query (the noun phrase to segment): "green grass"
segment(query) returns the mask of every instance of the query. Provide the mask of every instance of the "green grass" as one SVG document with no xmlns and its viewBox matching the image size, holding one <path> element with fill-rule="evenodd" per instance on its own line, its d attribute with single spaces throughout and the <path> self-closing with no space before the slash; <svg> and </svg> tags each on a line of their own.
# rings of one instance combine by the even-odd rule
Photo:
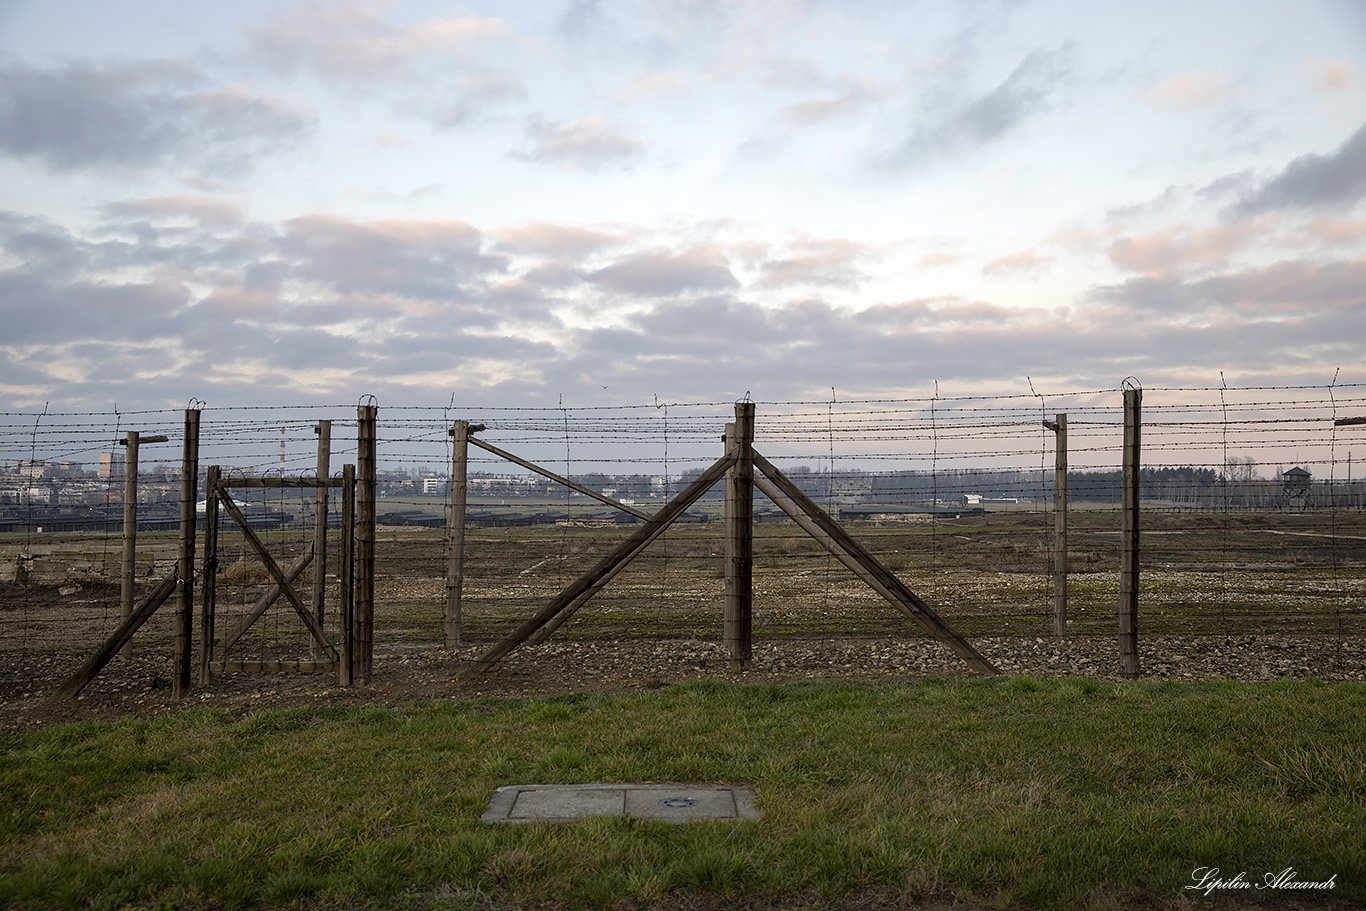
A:
<svg viewBox="0 0 1366 911">
<path fill-rule="evenodd" d="M 1046 907 L 1110 907 L 1191 896 L 1192 870 L 1212 866 L 1253 879 L 1292 866 L 1306 882 L 1336 876 L 1335 900 L 1366 901 L 1366 685 L 1118 682 L 1016 679 L 924 679 L 903 684 L 824 683 L 744 686 L 708 681 L 612 696 L 585 695 L 234 713 L 200 709 L 156 718 L 72 724 L 4 736 L 0 780 L 0 905 L 23 909 L 156 907 L 459 908 L 555 903 L 570 907 L 638 907 L 672 896 L 749 897 L 778 906 L 853 896 L 911 900 L 942 892 L 988 904 Z M 746 781 L 757 790 L 761 820 L 682 826 L 607 817 L 566 824 L 488 825 L 478 821 L 494 789 L 506 784 L 656 781 Z"/>
</svg>

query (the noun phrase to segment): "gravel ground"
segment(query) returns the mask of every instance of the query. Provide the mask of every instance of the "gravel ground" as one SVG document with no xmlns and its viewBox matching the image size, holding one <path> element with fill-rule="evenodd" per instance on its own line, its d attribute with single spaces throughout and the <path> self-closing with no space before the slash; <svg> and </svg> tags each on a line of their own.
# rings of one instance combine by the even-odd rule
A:
<svg viewBox="0 0 1366 911">
<path fill-rule="evenodd" d="M 931 639 L 787 639 L 755 642 L 751 667 L 743 672 L 731 671 L 723 643 L 713 640 L 556 640 L 515 650 L 486 675 L 460 676 L 491 644 L 482 643 L 451 650 L 403 642 L 376 647 L 372 682 L 344 689 L 331 674 L 231 674 L 216 676 L 206 688 L 195 687 L 183 701 L 171 700 L 169 662 L 165 657 L 117 659 L 74 700 L 55 704 L 46 698 L 80 660 L 54 658 L 23 680 L 0 677 L 0 728 L 26 728 L 63 721 L 165 713 L 198 706 L 215 706 L 236 710 L 326 704 L 397 704 L 422 699 L 623 691 L 705 678 L 744 683 L 767 683 L 806 680 L 892 680 L 931 676 L 965 676 L 971 672 L 951 651 Z M 1143 679 L 1269 681 L 1298 678 L 1366 681 L 1366 639 L 1347 637 L 1274 637 L 1259 638 L 1153 637 L 1139 640 Z M 1007 675 L 1119 679 L 1116 640 L 1111 637 L 1035 638 L 983 637 L 972 640 L 978 651 Z"/>
</svg>

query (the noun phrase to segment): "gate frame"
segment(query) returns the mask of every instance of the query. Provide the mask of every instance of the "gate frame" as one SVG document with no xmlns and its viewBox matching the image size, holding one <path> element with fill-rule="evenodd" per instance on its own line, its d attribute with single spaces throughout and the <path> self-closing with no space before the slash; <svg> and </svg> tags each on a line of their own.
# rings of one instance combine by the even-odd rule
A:
<svg viewBox="0 0 1366 911">
<path fill-rule="evenodd" d="M 340 478 L 223 477 L 220 465 L 207 468 L 205 511 L 204 571 L 199 668 L 199 683 L 207 686 L 213 672 L 337 672 L 340 686 L 351 686 L 357 662 L 354 571 L 355 557 L 355 536 L 356 466 L 347 463 Z M 340 570 L 341 652 L 328 640 L 321 624 L 322 603 L 315 604 L 316 617 L 308 610 L 291 584 L 320 550 L 316 541 L 286 570 L 282 570 L 256 534 L 228 491 L 232 488 L 315 489 L 339 488 L 342 493 L 342 566 Z M 223 643 L 215 643 L 216 579 L 218 564 L 219 505 L 224 507 L 252 546 L 271 577 L 274 586 L 256 603 L 250 614 L 227 634 Z M 308 660 L 282 661 L 230 662 L 227 657 L 232 647 L 283 594 L 313 636 L 315 658 Z"/>
</svg>

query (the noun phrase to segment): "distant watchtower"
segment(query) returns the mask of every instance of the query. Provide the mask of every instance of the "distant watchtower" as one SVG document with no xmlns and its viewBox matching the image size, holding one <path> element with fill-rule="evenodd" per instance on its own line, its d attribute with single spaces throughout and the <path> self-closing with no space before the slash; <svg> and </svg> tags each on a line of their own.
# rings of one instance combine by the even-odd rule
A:
<svg viewBox="0 0 1366 911">
<path fill-rule="evenodd" d="M 1311 486 L 1312 476 L 1310 472 L 1298 466 L 1281 473 L 1281 483 L 1282 495 L 1285 500 L 1298 504 L 1303 504 L 1307 503 Z"/>
</svg>

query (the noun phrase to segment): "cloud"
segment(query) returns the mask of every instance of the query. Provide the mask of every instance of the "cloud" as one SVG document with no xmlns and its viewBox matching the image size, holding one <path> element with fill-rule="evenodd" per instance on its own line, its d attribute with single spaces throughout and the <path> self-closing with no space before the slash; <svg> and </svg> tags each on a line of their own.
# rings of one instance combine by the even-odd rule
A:
<svg viewBox="0 0 1366 911">
<path fill-rule="evenodd" d="M 1226 266 L 1230 259 L 1257 239 L 1262 232 L 1258 224 L 1240 223 L 1231 226 L 1202 230 L 1181 226 L 1150 234 L 1118 237 L 1111 244 L 1107 252 L 1112 263 L 1127 271 L 1158 275 L 1172 274 L 1178 271 L 1202 272 Z"/>
<path fill-rule="evenodd" d="M 232 176 L 249 171 L 259 158 L 298 146 L 312 131 L 317 120 L 310 110 L 274 96 L 259 95 L 242 86 L 195 91 L 207 80 L 189 65 L 165 62 L 111 63 L 81 62 L 51 71 L 13 64 L 0 66 L 0 154 L 32 161 L 59 172 L 93 168 L 116 168 L 142 171 L 167 167 L 201 169 Z"/>
<path fill-rule="evenodd" d="M 848 92 L 837 95 L 824 94 L 808 97 L 783 107 L 774 117 L 774 121 L 777 125 L 790 128 L 802 128 L 820 125 L 832 120 L 856 115 L 866 107 L 868 100 L 865 94 L 858 92 Z"/>
<path fill-rule="evenodd" d="M 1185 112 L 1217 105 L 1233 97 L 1237 90 L 1227 79 L 1219 74 L 1207 71 L 1188 71 L 1144 92 L 1143 97 L 1152 107 L 1177 112 Z"/>
<path fill-rule="evenodd" d="M 383 149 L 401 148 L 412 144 L 413 140 L 399 131 L 389 128 L 383 128 L 372 134 L 369 138 L 370 143 L 376 148 Z"/>
<path fill-rule="evenodd" d="M 536 118 L 526 126 L 525 133 L 530 148 L 510 152 L 511 157 L 527 161 L 557 165 L 572 169 L 591 171 L 631 168 L 641 159 L 648 148 L 648 144 L 607 123 L 604 118 L 595 116 L 568 123 L 552 123 Z"/>
<path fill-rule="evenodd" d="M 1349 89 L 1355 86 L 1357 80 L 1355 72 L 1348 66 L 1338 61 L 1324 61 L 1311 64 L 1308 68 L 1311 84 L 1314 89 L 1320 91 L 1336 91 Z"/>
<path fill-rule="evenodd" d="M 569 0 L 555 25 L 556 32 L 565 38 L 574 41 L 582 41 L 592 37 L 605 30 L 616 33 L 616 23 L 603 12 L 601 0 Z"/>
<path fill-rule="evenodd" d="M 0 297 L 6 301 L 5 331 L 9 344 L 59 344 L 74 339 L 119 340 L 143 340 L 164 335 L 171 331 L 175 316 L 191 301 L 188 289 L 180 283 L 167 281 L 111 283 L 77 280 L 66 283 L 48 281 L 44 275 L 32 273 L 11 272 L 0 274 Z"/>
<path fill-rule="evenodd" d="M 491 108 L 526 98 L 526 90 L 520 81 L 511 77 L 492 73 L 483 73 L 476 75 L 464 76 L 444 85 L 438 83 L 431 94 L 412 105 L 419 111 L 424 110 L 434 126 L 440 129 L 454 129 L 468 126 L 486 119 Z"/>
<path fill-rule="evenodd" d="M 665 297 L 693 292 L 698 293 L 722 291 L 739 287 L 739 282 L 731 271 L 726 257 L 716 246 L 694 247 L 679 253 L 657 250 L 635 254 L 604 268 L 588 273 L 584 277 L 610 293 L 651 297 Z"/>
<path fill-rule="evenodd" d="M 1234 228 L 1206 231 L 1184 228 L 1132 236 L 1111 256 L 1142 273 L 1053 308 L 1024 308 L 999 299 L 926 296 L 847 307 L 820 298 L 832 275 L 856 281 L 871 251 L 841 238 L 799 238 L 781 246 L 672 243 L 622 254 L 623 243 L 642 233 L 624 225 L 607 230 L 536 222 L 488 231 L 455 219 L 358 219 L 319 213 L 272 224 L 196 216 L 207 197 L 127 199 L 96 210 L 108 223 L 79 232 L 39 218 L 0 213 L 0 299 L 6 300 L 7 331 L 0 339 L 0 382 L 9 398 L 107 407 L 109 401 L 178 405 L 194 394 L 215 404 L 351 400 L 373 391 L 387 404 L 444 401 L 451 391 L 506 405 L 563 393 L 602 399 L 604 384 L 640 401 L 655 390 L 676 400 L 717 401 L 746 393 L 785 400 L 837 386 L 843 394 L 884 394 L 933 377 L 947 383 L 1013 382 L 1024 376 L 1090 389 L 1130 372 L 1148 381 L 1256 360 L 1270 376 L 1335 358 L 1354 364 L 1355 327 L 1366 321 L 1366 258 L 1324 263 L 1291 259 L 1260 267 L 1231 268 L 1240 236 Z M 1001 269 L 1038 267 L 1046 259 L 1027 247 L 1001 259 Z M 1355 237 L 1354 222 L 1324 222 L 1316 231 Z M 572 310 L 572 326 L 556 317 Z"/>
<path fill-rule="evenodd" d="M 1294 159 L 1277 175 L 1243 196 L 1232 208 L 1234 215 L 1245 216 L 1284 210 L 1327 210 L 1346 209 L 1366 198 L 1366 124 L 1363 124 L 1334 151 L 1327 154 L 1307 154 Z"/>
<path fill-rule="evenodd" d="M 1229 326 L 1233 319 L 1243 323 L 1228 330 L 1239 334 L 1256 322 L 1270 319 L 1288 330 L 1296 326 L 1311 328 L 1330 315 L 1347 311 L 1358 313 L 1366 320 L 1366 298 L 1360 290 L 1366 286 L 1366 260 L 1361 259 L 1323 264 L 1290 259 L 1262 267 L 1252 267 L 1188 280 L 1174 275 L 1146 275 L 1095 289 L 1094 298 L 1146 319 L 1167 315 L 1184 318 L 1182 322 Z M 1265 362 L 1276 362 L 1276 355 L 1269 350 Z"/>
<path fill-rule="evenodd" d="M 930 251 L 921 255 L 917 260 L 917 265 L 923 268 L 937 268 L 959 262 L 962 258 L 961 254 L 943 251 Z"/>
<path fill-rule="evenodd" d="M 118 219 L 143 218 L 154 220 L 189 220 L 200 224 L 221 227 L 240 224 L 244 216 L 244 211 L 240 205 L 215 198 L 182 194 L 174 196 L 114 201 L 100 207 L 105 217 Z"/>
<path fill-rule="evenodd" d="M 357 3 L 345 3 L 333 6 L 308 6 L 251 31 L 250 44 L 257 61 L 275 70 L 289 73 L 304 69 L 330 80 L 362 81 L 390 77 L 406 72 L 424 57 L 436 57 L 487 43 L 506 31 L 498 18 L 477 17 L 437 18 L 400 27 L 385 20 L 375 8 Z"/>
<path fill-rule="evenodd" d="M 558 225 L 546 222 L 535 222 L 519 227 L 507 227 L 496 229 L 492 232 L 501 239 L 503 245 L 512 252 L 537 254 L 558 257 L 581 257 L 586 256 L 604 247 L 620 243 L 622 239 L 617 235 L 575 226 Z"/>
<path fill-rule="evenodd" d="M 1304 228 L 1307 242 L 1311 245 L 1320 247 L 1353 245 L 1366 240 L 1366 221 L 1343 221 L 1330 218 L 1317 218 L 1309 222 Z"/>
<path fill-rule="evenodd" d="M 1052 258 L 1040 256 L 1032 246 L 1006 255 L 989 262 L 982 270 L 982 274 L 986 276 L 995 276 L 1027 274 L 1034 273 L 1047 268 L 1052 262 Z"/>
<path fill-rule="evenodd" d="M 1036 50 L 1027 55 L 1001 83 L 986 93 L 952 103 L 941 115 L 912 129 L 909 136 L 898 148 L 883 159 L 884 164 L 902 166 L 929 158 L 936 158 L 955 154 L 997 141 L 1012 133 L 1032 117 L 1049 109 L 1058 91 L 1066 84 L 1072 73 L 1074 52 L 1070 45 L 1054 51 Z"/>
<path fill-rule="evenodd" d="M 472 226 L 458 219 L 388 219 L 360 221 L 332 215 L 312 215 L 289 220 L 277 244 L 280 253 L 292 262 L 296 277 L 350 294 L 360 293 L 383 294 L 415 299 L 445 301 L 465 299 L 469 286 L 478 286 L 506 270 L 505 258 L 484 251 L 484 235 Z"/>
<path fill-rule="evenodd" d="M 680 94 L 694 88 L 695 76 L 687 71 L 649 68 L 633 73 L 619 94 L 624 102 L 631 103 L 643 98 Z"/>
<path fill-rule="evenodd" d="M 410 23 L 395 23 L 382 7 L 353 2 L 333 5 L 313 4 L 276 18 L 250 31 L 247 52 L 251 65 L 276 75 L 311 75 L 331 86 L 343 86 L 348 94 L 375 96 L 398 95 L 394 108 L 442 130 L 460 129 L 490 119 L 502 105 L 526 98 L 526 89 L 518 76 L 482 61 L 495 53 L 510 32 L 500 18 L 473 16 L 437 17 Z"/>
<path fill-rule="evenodd" d="M 786 256 L 767 259 L 761 264 L 761 283 L 764 287 L 775 288 L 798 285 L 855 288 L 868 276 L 856 266 L 857 260 L 868 252 L 863 245 L 843 240 L 808 241 L 798 245 L 798 250 Z"/>
</svg>

